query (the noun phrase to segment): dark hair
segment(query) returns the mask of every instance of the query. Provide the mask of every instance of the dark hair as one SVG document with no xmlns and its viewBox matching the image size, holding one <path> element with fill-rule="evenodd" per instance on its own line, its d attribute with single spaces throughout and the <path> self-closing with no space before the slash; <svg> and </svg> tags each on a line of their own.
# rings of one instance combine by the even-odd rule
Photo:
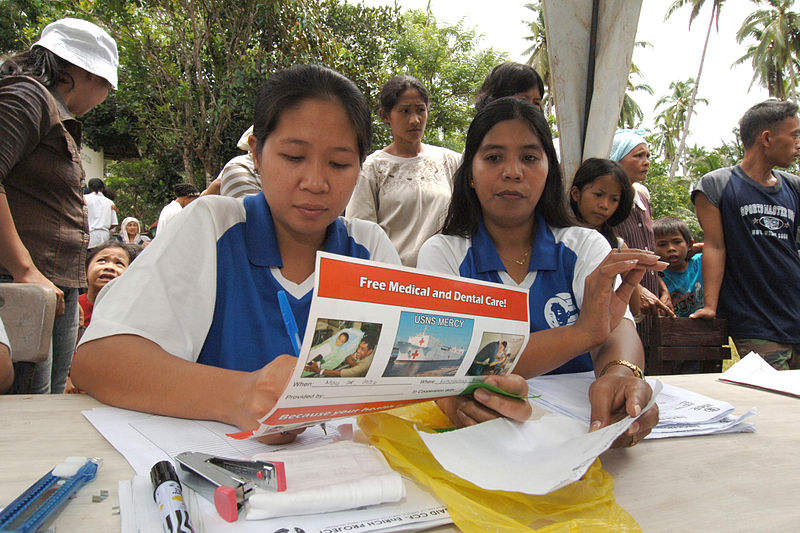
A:
<svg viewBox="0 0 800 533">
<path fill-rule="evenodd" d="M 380 109 L 384 114 L 388 115 L 395 106 L 402 93 L 409 89 L 413 89 L 417 91 L 424 101 L 427 107 L 430 104 L 428 92 L 420 80 L 415 77 L 407 75 L 400 75 L 392 78 L 383 85 L 379 98 L 380 105 Z"/>
<path fill-rule="evenodd" d="M 346 341 L 349 340 L 349 334 L 343 331 L 337 335 L 337 339 L 340 336 L 344 335 L 346 339 Z"/>
<path fill-rule="evenodd" d="M 99 178 L 92 178 L 88 181 L 87 186 L 91 192 L 101 192 L 105 189 L 105 185 L 103 181 Z"/>
<path fill-rule="evenodd" d="M 377 335 L 371 334 L 365 334 L 360 342 L 366 344 L 370 350 L 374 350 L 377 343 L 378 339 Z"/>
<path fill-rule="evenodd" d="M 188 183 L 177 183 L 173 189 L 176 197 L 189 196 L 195 196 L 199 194 L 199 192 L 196 186 L 192 184 Z"/>
<path fill-rule="evenodd" d="M 617 208 L 598 230 L 606 239 L 613 248 L 617 247 L 617 235 L 613 228 L 628 218 L 633 205 L 635 193 L 625 171 L 618 163 L 611 160 L 598 158 L 589 158 L 580 165 L 571 184 L 581 192 L 587 186 L 602 176 L 609 175 L 620 185 L 620 196 Z M 569 201 L 572 212 L 578 220 L 585 222 L 578 208 L 577 203 L 570 193 Z"/>
<path fill-rule="evenodd" d="M 304 101 L 310 99 L 336 100 L 340 102 L 348 115 L 356 134 L 361 163 L 365 158 L 372 142 L 372 121 L 370 109 L 363 95 L 353 82 L 339 73 L 326 67 L 313 65 L 296 65 L 277 72 L 271 76 L 260 89 L 254 108 L 254 135 L 257 139 L 257 148 L 260 152 L 266 139 L 276 128 L 281 116 L 285 111 L 295 109 Z"/>
<path fill-rule="evenodd" d="M 656 238 L 662 237 L 676 233 L 680 233 L 683 238 L 688 244 L 693 240 L 688 224 L 682 219 L 674 217 L 663 217 L 653 221 L 653 231 Z"/>
<path fill-rule="evenodd" d="M 500 344 L 505 347 L 507 347 L 507 341 L 503 340 Z"/>
<path fill-rule="evenodd" d="M 49 50 L 39 46 L 35 46 L 31 49 L 8 57 L 0 65 L 0 78 L 18 75 L 28 76 L 34 78 L 47 88 L 53 88 L 58 82 L 68 83 L 74 86 L 74 79 L 66 70 L 74 64 L 61 58 Z"/>
<path fill-rule="evenodd" d="M 124 243 L 114 240 L 110 240 L 94 247 L 88 250 L 86 261 L 86 269 L 100 251 L 110 248 L 119 248 L 125 251 L 128 257 L 129 258 L 129 266 L 142 250 L 142 246 L 130 243 Z"/>
<path fill-rule="evenodd" d="M 530 66 L 514 62 L 505 62 L 494 67 L 486 77 L 476 96 L 475 103 L 476 111 L 479 111 L 489 103 L 500 98 L 510 96 L 527 91 L 534 87 L 538 88 L 540 95 L 544 96 L 544 84 L 540 75 Z"/>
<path fill-rule="evenodd" d="M 544 189 L 535 209 L 536 214 L 541 215 L 547 224 L 554 227 L 564 227 L 575 225 L 575 221 L 568 211 L 566 205 L 561 171 L 553 144 L 548 123 L 541 111 L 530 103 L 510 97 L 505 97 L 488 104 L 477 113 L 468 130 L 462 161 L 453 178 L 454 183 L 452 196 L 442 233 L 466 237 L 473 237 L 477 231 L 483 214 L 476 192 L 471 186 L 473 160 L 486 134 L 497 124 L 504 121 L 519 119 L 526 123 L 542 144 L 548 161 L 548 171 Z"/>
<path fill-rule="evenodd" d="M 753 146 L 758 136 L 764 131 L 770 129 L 774 125 L 788 118 L 796 115 L 798 111 L 798 106 L 790 102 L 774 100 L 768 100 L 755 105 L 746 111 L 739 123 L 741 139 L 743 147 L 747 149 Z"/>
</svg>

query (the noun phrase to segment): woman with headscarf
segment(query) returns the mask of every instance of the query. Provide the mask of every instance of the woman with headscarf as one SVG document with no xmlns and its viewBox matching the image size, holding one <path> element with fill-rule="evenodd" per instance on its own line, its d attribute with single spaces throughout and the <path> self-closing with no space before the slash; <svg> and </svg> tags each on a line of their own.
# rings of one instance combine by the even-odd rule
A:
<svg viewBox="0 0 800 533">
<path fill-rule="evenodd" d="M 151 239 L 145 235 L 141 235 L 141 225 L 138 219 L 134 217 L 126 217 L 122 222 L 117 239 L 122 242 L 125 243 L 137 244 L 143 247 L 149 243 Z"/>
<path fill-rule="evenodd" d="M 609 158 L 619 163 L 625 171 L 635 191 L 633 206 L 629 216 L 615 228 L 618 236 L 623 239 L 627 247 L 651 251 L 655 250 L 655 241 L 652 224 L 649 189 L 641 183 L 646 179 L 650 164 L 650 152 L 642 130 L 620 129 L 615 133 Z M 674 317 L 668 290 L 655 271 L 647 271 L 641 282 L 637 302 L 632 301 L 631 306 L 634 311 L 638 302 L 641 312 L 647 314 L 663 314 Z"/>
<path fill-rule="evenodd" d="M 115 41 L 105 30 L 86 20 L 65 18 L 47 25 L 31 49 L 8 58 L 0 66 L 0 280 L 43 285 L 54 290 L 57 296 L 57 317 L 53 326 L 52 358 L 17 374 L 18 382 L 24 384 L 19 391 L 61 393 L 64 388 L 77 336 L 79 290 L 86 286 L 86 257 L 89 238 L 83 193 L 85 178 L 80 156 L 81 124 L 77 118 L 105 100 L 110 89 L 117 86 L 118 51 Z"/>
</svg>

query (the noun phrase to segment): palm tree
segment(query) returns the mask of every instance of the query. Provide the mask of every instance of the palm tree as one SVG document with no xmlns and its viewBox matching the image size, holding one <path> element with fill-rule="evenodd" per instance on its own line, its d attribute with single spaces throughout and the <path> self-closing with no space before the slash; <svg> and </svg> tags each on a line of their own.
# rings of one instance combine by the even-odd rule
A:
<svg viewBox="0 0 800 533">
<path fill-rule="evenodd" d="M 691 78 L 685 82 L 677 81 L 672 82 L 669 87 L 672 92 L 670 95 L 662 97 L 656 102 L 656 109 L 663 108 L 656 118 L 656 126 L 658 133 L 656 140 L 656 148 L 660 150 L 665 158 L 674 162 L 676 159 L 680 164 L 680 157 L 677 151 L 676 141 L 685 137 L 683 128 L 686 123 L 689 112 L 689 105 L 692 101 L 692 94 L 695 98 L 694 104 L 698 103 L 709 104 L 706 99 L 696 97 L 695 80 Z M 690 112 L 695 113 L 694 106 Z"/>
<path fill-rule="evenodd" d="M 632 92 L 642 90 L 652 95 L 654 90 L 647 84 L 634 84 L 632 78 L 635 76 L 642 77 L 641 71 L 635 64 L 631 63 L 631 68 L 629 76 L 618 123 L 619 128 L 632 128 L 640 125 L 644 115 L 638 103 L 634 101 L 630 94 Z M 641 41 L 636 41 L 634 46 L 643 48 L 647 47 L 652 48 L 652 46 L 649 42 Z"/>
<path fill-rule="evenodd" d="M 717 31 L 719 30 L 719 21 L 720 9 L 725 0 L 711 0 L 711 14 L 702 52 L 697 75 L 692 94 L 688 106 L 685 123 L 683 126 L 683 131 L 674 158 L 671 162 L 669 170 L 669 178 L 672 179 L 675 175 L 680 158 L 685 146 L 687 136 L 690 130 L 690 124 L 691 118 L 694 113 L 694 108 L 701 75 L 703 70 L 705 57 L 709 41 L 711 29 L 716 23 Z M 684 5 L 690 3 L 692 6 L 692 10 L 689 20 L 689 29 L 705 3 L 705 0 L 675 0 L 669 7 L 665 16 L 665 20 L 671 16 L 674 12 Z"/>
<path fill-rule="evenodd" d="M 534 69 L 542 78 L 549 94 L 544 100 L 545 112 L 545 116 L 550 116 L 554 105 L 552 94 L 549 90 L 551 78 L 548 51 L 543 13 L 541 1 L 526 4 L 525 7 L 536 13 L 535 18 L 527 22 L 531 32 L 531 34 L 524 39 L 532 43 L 530 47 L 522 53 L 526 55 L 530 54 L 526 64 Z"/>
<path fill-rule="evenodd" d="M 796 82 L 796 70 L 798 55 L 800 48 L 800 15 L 790 10 L 795 0 L 767 0 L 771 8 L 757 10 L 749 15 L 744 21 L 736 36 L 739 43 L 748 37 L 753 37 L 757 42 L 749 47 L 745 55 L 738 59 L 734 64 L 741 64 L 750 59 L 755 72 L 751 85 L 758 79 L 767 89 L 770 96 L 786 100 L 788 85 L 793 101 L 797 103 Z"/>
</svg>

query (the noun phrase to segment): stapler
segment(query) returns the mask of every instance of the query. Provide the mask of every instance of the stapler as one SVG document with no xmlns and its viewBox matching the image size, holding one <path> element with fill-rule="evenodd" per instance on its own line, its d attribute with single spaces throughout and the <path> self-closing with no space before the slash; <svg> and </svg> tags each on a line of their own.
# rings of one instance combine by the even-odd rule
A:
<svg viewBox="0 0 800 533">
<path fill-rule="evenodd" d="M 283 462 L 275 462 L 229 459 L 198 452 L 183 452 L 174 457 L 182 468 L 181 481 L 200 495 L 213 502 L 220 516 L 228 522 L 237 521 L 239 511 L 256 487 L 277 492 L 286 491 L 286 476 Z"/>
</svg>

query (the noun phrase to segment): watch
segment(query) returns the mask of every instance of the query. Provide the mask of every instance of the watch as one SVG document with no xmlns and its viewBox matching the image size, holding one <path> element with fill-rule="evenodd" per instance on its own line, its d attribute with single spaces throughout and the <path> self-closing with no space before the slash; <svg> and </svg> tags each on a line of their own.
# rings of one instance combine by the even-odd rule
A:
<svg viewBox="0 0 800 533">
<path fill-rule="evenodd" d="M 604 367 L 599 376 L 602 377 L 612 366 L 619 365 L 624 366 L 630 369 L 637 378 L 644 379 L 643 373 L 640 367 L 630 361 L 624 360 L 618 359 L 620 360 L 614 360 L 610 362 Z"/>
</svg>

